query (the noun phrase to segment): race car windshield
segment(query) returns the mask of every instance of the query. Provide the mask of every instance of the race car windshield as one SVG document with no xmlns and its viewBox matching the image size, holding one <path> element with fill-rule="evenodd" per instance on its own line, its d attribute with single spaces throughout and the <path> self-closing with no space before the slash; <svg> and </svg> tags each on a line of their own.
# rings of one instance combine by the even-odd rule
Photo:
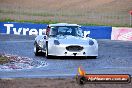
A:
<svg viewBox="0 0 132 88">
<path fill-rule="evenodd" d="M 63 35 L 63 36 L 67 35 L 78 36 L 82 37 L 83 35 L 81 28 L 80 28 L 77 26 L 54 26 L 56 27 L 51 27 L 50 36 L 55 37 L 58 35 Z"/>
</svg>

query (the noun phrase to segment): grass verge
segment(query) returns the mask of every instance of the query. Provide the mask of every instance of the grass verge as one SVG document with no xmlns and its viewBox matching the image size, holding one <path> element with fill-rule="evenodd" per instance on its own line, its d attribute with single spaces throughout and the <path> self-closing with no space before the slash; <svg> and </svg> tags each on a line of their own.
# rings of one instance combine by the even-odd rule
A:
<svg viewBox="0 0 132 88">
<path fill-rule="evenodd" d="M 9 18 L 3 18 L 5 19 L 0 19 L 0 22 L 15 22 L 26 23 L 24 22 L 32 23 L 36 23 L 41 24 L 39 23 L 44 24 L 48 24 L 61 23 L 59 21 L 57 22 L 58 21 L 48 20 L 40 20 L 42 21 L 34 20 L 17 20 Z M 92 23 L 88 24 L 90 23 L 84 23 L 86 24 L 81 24 L 79 25 L 90 26 L 107 26 L 120 27 L 132 27 L 132 26 L 126 24 L 122 25 L 116 24 L 104 24 L 96 23 Z"/>
<path fill-rule="evenodd" d="M 6 57 L 4 57 L 0 56 L 0 65 L 3 64 L 10 62 L 8 61 L 10 60 Z"/>
</svg>

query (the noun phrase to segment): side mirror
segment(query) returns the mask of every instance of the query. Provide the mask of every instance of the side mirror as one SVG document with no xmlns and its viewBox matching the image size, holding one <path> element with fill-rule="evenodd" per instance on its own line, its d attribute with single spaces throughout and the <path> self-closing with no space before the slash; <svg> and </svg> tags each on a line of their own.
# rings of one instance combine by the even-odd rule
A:
<svg viewBox="0 0 132 88">
<path fill-rule="evenodd" d="M 89 37 L 90 33 L 90 31 L 84 31 L 84 36 L 85 38 Z"/>
</svg>

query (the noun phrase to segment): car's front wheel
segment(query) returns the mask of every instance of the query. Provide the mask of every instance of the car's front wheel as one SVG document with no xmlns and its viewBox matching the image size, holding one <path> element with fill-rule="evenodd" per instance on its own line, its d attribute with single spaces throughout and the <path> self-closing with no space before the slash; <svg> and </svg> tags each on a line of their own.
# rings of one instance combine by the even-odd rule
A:
<svg viewBox="0 0 132 88">
<path fill-rule="evenodd" d="M 34 52 L 35 56 L 38 56 L 39 52 L 38 53 L 39 49 L 35 43 L 34 45 Z"/>
<path fill-rule="evenodd" d="M 48 54 L 48 42 L 46 42 L 46 50 L 45 55 L 48 60 L 50 57 Z"/>
</svg>

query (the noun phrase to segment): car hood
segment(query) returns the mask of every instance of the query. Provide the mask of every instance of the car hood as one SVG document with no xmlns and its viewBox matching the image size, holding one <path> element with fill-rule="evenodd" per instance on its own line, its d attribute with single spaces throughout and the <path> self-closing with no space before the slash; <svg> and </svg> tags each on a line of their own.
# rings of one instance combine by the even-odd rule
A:
<svg viewBox="0 0 132 88">
<path fill-rule="evenodd" d="M 75 36 L 58 36 L 54 39 L 57 40 L 61 43 L 60 44 L 76 45 L 80 44 L 78 45 L 84 45 L 88 44 L 88 42 L 89 40 L 81 37 Z"/>
</svg>

